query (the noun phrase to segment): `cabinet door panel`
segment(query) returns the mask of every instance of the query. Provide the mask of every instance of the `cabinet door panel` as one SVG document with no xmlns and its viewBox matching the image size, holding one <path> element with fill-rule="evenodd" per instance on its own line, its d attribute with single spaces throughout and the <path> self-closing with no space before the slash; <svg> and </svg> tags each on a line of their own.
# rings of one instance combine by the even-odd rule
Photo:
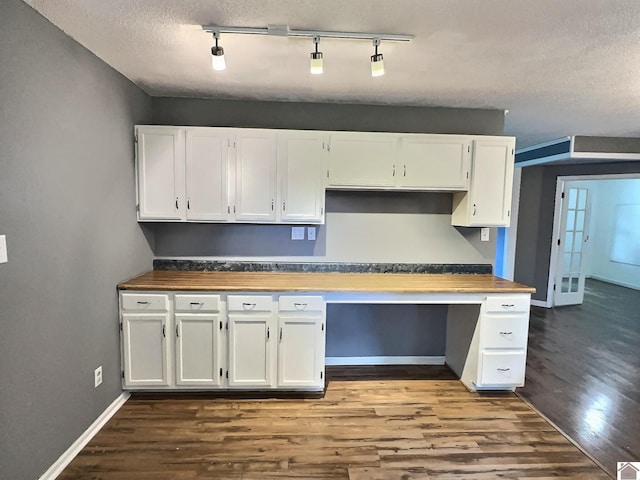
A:
<svg viewBox="0 0 640 480">
<path fill-rule="evenodd" d="M 219 314 L 175 314 L 176 324 L 176 385 L 197 385 L 220 386 L 220 330 L 221 320 Z"/>
<path fill-rule="evenodd" d="M 253 131 L 239 130 L 236 134 L 235 144 L 236 148 L 236 210 L 235 219 L 243 221 L 273 222 L 276 218 L 275 202 L 276 198 L 276 139 L 275 132 L 267 132 L 260 130 Z"/>
<path fill-rule="evenodd" d="M 438 135 L 414 135 L 401 137 L 398 167 L 398 187 L 435 190 L 465 190 L 468 186 L 469 162 L 469 144 L 468 137 L 451 135 L 442 136 Z"/>
<path fill-rule="evenodd" d="M 173 127 L 137 127 L 137 133 L 138 145 L 137 152 L 139 220 L 169 220 L 185 220 L 184 183 L 184 133 L 182 129 Z"/>
<path fill-rule="evenodd" d="M 226 130 L 214 129 L 189 129 L 186 134 L 186 167 L 187 189 L 187 207 L 186 216 L 187 220 L 202 221 L 223 221 L 227 219 L 228 213 L 227 171 L 228 163 L 228 135 Z"/>
<path fill-rule="evenodd" d="M 283 132 L 279 134 L 278 147 L 278 165 L 280 185 L 280 221 L 287 222 L 321 223 L 324 215 L 324 180 L 323 176 L 325 171 L 328 142 L 325 135 L 312 132 Z"/>
<path fill-rule="evenodd" d="M 398 136 L 393 134 L 350 132 L 331 133 L 329 161 L 329 186 L 380 187 L 395 187 L 395 163 L 397 158 L 398 142 Z"/>
<path fill-rule="evenodd" d="M 166 330 L 168 314 L 123 314 L 123 330 L 124 382 L 127 387 L 162 386 L 169 386 L 168 374 L 169 364 L 168 346 L 166 340 Z"/>
<path fill-rule="evenodd" d="M 278 369 L 278 387 L 319 387 L 323 386 L 324 358 L 324 336 L 323 319 L 321 315 L 313 316 L 281 315 L 279 320 Z"/>
<path fill-rule="evenodd" d="M 507 211 L 511 198 L 513 168 L 511 147 L 503 142 L 476 141 L 474 147 L 474 163 L 472 185 L 472 203 L 475 207 L 473 222 L 479 225 L 500 225 L 508 222 Z"/>
<path fill-rule="evenodd" d="M 228 314 L 229 322 L 229 387 L 272 387 L 274 382 L 273 374 L 275 350 L 274 345 L 276 333 L 273 329 L 273 314 Z"/>
</svg>

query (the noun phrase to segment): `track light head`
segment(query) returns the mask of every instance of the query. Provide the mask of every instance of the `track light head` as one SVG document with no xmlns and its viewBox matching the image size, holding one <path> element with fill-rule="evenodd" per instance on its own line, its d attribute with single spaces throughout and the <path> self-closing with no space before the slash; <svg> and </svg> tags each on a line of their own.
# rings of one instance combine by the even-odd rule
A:
<svg viewBox="0 0 640 480">
<path fill-rule="evenodd" d="M 313 35 L 313 41 L 315 45 L 315 51 L 310 54 L 310 74 L 323 74 L 323 53 L 318 51 L 318 45 L 321 37 Z"/>
<path fill-rule="evenodd" d="M 383 54 L 378 53 L 378 48 L 380 44 L 380 38 L 374 38 L 373 43 L 375 49 L 375 53 L 370 57 L 371 65 L 371 71 L 372 77 L 378 77 L 384 75 L 385 71 L 384 72 Z"/>
<path fill-rule="evenodd" d="M 221 71 L 226 69 L 226 64 L 224 54 L 224 49 L 218 45 L 218 41 L 220 33 L 215 31 L 214 30 L 213 34 L 215 41 L 215 45 L 211 49 L 212 61 L 212 65 L 213 69 L 217 71 Z"/>
</svg>

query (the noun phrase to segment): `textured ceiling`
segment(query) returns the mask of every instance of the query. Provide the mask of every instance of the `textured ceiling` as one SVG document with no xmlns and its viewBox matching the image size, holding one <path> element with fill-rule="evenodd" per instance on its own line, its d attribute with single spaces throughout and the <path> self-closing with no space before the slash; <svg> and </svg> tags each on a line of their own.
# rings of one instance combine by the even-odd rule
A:
<svg viewBox="0 0 640 480">
<path fill-rule="evenodd" d="M 597 135 L 640 136 L 640 0 L 628 0 L 282 0 L 24 0 L 54 24 L 153 96 L 171 96 L 484 108 L 507 109 L 505 133 L 518 137 L 518 148 L 567 135 Z M 294 29 L 355 31 L 415 35 L 411 43 L 382 43 L 387 74 L 372 79 L 368 60 L 374 49 L 369 41 L 322 39 L 319 46 L 325 57 L 325 74 L 316 77 L 308 72 L 309 53 L 314 49 L 311 39 L 222 34 L 220 45 L 225 48 L 227 71 L 213 72 L 209 56 L 213 36 L 201 30 L 203 24 L 251 27 L 285 24 Z"/>
</svg>

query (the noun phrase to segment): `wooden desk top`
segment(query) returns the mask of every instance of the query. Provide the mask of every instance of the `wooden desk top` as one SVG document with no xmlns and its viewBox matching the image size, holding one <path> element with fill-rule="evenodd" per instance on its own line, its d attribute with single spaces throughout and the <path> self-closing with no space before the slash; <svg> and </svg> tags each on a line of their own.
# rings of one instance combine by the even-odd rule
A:
<svg viewBox="0 0 640 480">
<path fill-rule="evenodd" d="M 536 289 L 488 274 L 440 274 L 348 273 L 284 272 L 238 272 L 232 271 L 214 272 L 172 271 L 154 270 L 119 284 L 117 289 L 126 290 L 202 291 L 245 292 L 339 292 L 398 293 L 533 293 Z"/>
</svg>

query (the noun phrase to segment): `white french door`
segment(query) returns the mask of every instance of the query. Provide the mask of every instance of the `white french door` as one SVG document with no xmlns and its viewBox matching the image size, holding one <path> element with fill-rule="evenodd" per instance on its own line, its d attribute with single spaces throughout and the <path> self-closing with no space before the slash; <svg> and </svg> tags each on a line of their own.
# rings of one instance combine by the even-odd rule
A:
<svg viewBox="0 0 640 480">
<path fill-rule="evenodd" d="M 584 296 L 585 273 L 584 268 L 585 245 L 589 238 L 587 231 L 589 216 L 589 189 L 582 187 L 572 187 L 570 182 L 565 182 L 563 186 L 563 192 L 561 198 L 561 216 L 559 234 L 555 240 L 558 246 L 557 251 L 557 265 L 554 287 L 553 306 L 582 304 Z"/>
</svg>

